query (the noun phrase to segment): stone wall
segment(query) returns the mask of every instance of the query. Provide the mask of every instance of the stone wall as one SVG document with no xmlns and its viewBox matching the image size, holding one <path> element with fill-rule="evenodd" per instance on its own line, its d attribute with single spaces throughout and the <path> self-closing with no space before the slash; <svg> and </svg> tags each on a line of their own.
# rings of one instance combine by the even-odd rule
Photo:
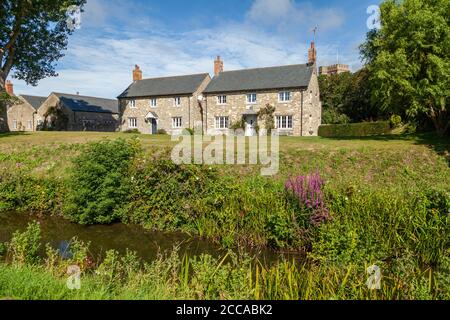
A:
<svg viewBox="0 0 450 320">
<path fill-rule="evenodd" d="M 151 112 L 157 116 L 157 130 L 164 130 L 169 134 L 180 134 L 184 129 L 188 128 L 193 129 L 202 127 L 202 118 L 201 109 L 199 105 L 198 98 L 209 83 L 211 79 L 207 77 L 195 92 L 191 95 L 180 96 L 181 102 L 180 106 L 175 106 L 175 96 L 154 97 L 157 101 L 157 107 L 151 107 L 150 102 L 153 97 L 147 97 L 131 99 L 120 99 L 119 106 L 121 117 L 121 131 L 125 131 L 137 129 L 144 134 L 152 134 L 152 124 L 150 120 L 146 120 L 146 116 Z M 173 128 L 172 119 L 176 117 L 182 117 L 182 124 L 181 128 Z M 137 128 L 133 128 L 129 126 L 129 118 L 137 118 Z M 135 100 L 135 108 L 131 108 L 130 101 Z"/>
<path fill-rule="evenodd" d="M 15 104 L 9 107 L 7 113 L 8 124 L 10 131 L 15 132 L 30 132 L 35 131 L 36 126 L 35 125 L 35 118 L 36 110 L 28 103 L 22 100 L 20 104 Z"/>
<path fill-rule="evenodd" d="M 157 107 L 151 107 L 150 104 L 151 98 L 134 98 L 136 105 L 135 109 L 130 106 L 130 99 L 121 99 L 120 103 L 121 117 L 121 130 L 125 131 L 137 129 L 144 134 L 152 134 L 152 126 L 150 121 L 145 118 L 151 112 L 157 116 L 157 130 L 164 130 L 169 134 L 175 133 L 173 134 L 181 133 L 181 130 L 189 127 L 191 112 L 192 108 L 196 108 L 198 106 L 193 103 L 193 96 L 181 96 L 181 106 L 175 106 L 175 97 L 157 97 Z M 172 127 L 172 117 L 182 117 L 182 129 L 175 129 Z M 136 118 L 137 122 L 137 128 L 130 127 L 129 122 L 130 118 Z"/>
<path fill-rule="evenodd" d="M 55 95 L 51 95 L 38 110 L 35 120 L 35 127 L 39 129 L 46 120 L 45 116 L 51 108 L 55 108 L 61 111 L 61 112 L 67 120 L 67 124 L 60 128 L 56 128 L 57 130 L 72 131 L 85 131 L 108 132 L 114 132 L 118 130 L 119 124 L 119 115 L 110 113 L 88 112 L 74 112 L 60 104 L 59 98 Z M 62 123 L 66 121 L 61 121 L 61 116 L 58 123 Z M 50 119 L 46 118 L 48 122 Z"/>
<path fill-rule="evenodd" d="M 228 130 L 219 130 L 215 128 L 215 121 L 216 117 L 229 117 L 229 121 L 230 125 L 242 120 L 243 114 L 249 109 L 257 112 L 268 104 L 276 108 L 274 116 L 292 116 L 293 122 L 293 129 L 276 129 L 280 135 L 306 136 L 317 136 L 319 127 L 321 123 L 322 109 L 320 100 L 319 87 L 317 76 L 313 75 L 309 86 L 306 90 L 302 89 L 291 89 L 269 90 L 253 92 L 240 92 L 226 93 L 227 99 L 226 105 L 222 105 L 218 104 L 217 94 L 208 94 L 205 106 L 207 132 L 212 135 L 217 134 L 228 134 Z M 287 91 L 291 93 L 291 101 L 287 102 L 279 102 L 279 92 Z M 246 97 L 250 93 L 257 93 L 257 104 L 247 104 Z M 258 126 L 263 130 L 264 126 L 263 121 L 259 121 Z"/>
</svg>

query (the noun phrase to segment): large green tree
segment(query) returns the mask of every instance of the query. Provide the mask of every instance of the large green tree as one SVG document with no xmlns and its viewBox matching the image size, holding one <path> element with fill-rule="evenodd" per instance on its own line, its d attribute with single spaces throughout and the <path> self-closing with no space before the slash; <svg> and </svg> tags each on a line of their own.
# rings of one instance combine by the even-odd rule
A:
<svg viewBox="0 0 450 320">
<path fill-rule="evenodd" d="M 87 0 L 0 0 L 0 97 L 4 97 L 5 83 L 8 76 L 13 73 L 15 78 L 23 80 L 32 85 L 37 85 L 38 81 L 44 78 L 57 75 L 55 71 L 55 64 L 63 55 L 63 51 L 67 48 L 69 35 L 73 33 L 74 29 L 68 13 L 70 8 L 78 7 L 81 11 Z M 5 101 L 0 102 L 0 120 L 6 121 Z M 0 124 L 1 131 L 2 123 Z"/>
<path fill-rule="evenodd" d="M 383 114 L 371 100 L 371 90 L 368 70 L 364 68 L 354 73 L 344 73 L 336 75 L 325 76 L 323 75 L 319 76 L 319 81 L 321 96 L 321 100 L 323 103 L 323 122 L 326 124 L 339 124 L 351 122 L 372 121 L 383 117 Z"/>
<path fill-rule="evenodd" d="M 375 101 L 379 102 L 381 107 L 395 113 L 404 113 L 413 118 L 425 115 L 432 121 L 439 135 L 443 135 L 449 130 L 450 124 L 449 95 L 450 95 L 450 0 L 386 0 L 381 6 L 381 29 L 368 34 L 367 42 L 362 46 L 362 53 L 367 62 L 373 86 L 372 91 Z"/>
</svg>

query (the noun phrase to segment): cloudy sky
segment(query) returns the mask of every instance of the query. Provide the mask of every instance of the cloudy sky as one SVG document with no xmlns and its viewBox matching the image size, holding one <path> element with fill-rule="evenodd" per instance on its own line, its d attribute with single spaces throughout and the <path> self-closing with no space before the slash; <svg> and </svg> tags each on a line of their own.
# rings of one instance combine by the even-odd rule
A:
<svg viewBox="0 0 450 320">
<path fill-rule="evenodd" d="M 65 56 L 57 65 L 58 77 L 42 80 L 37 87 L 26 86 L 23 82 L 13 79 L 16 94 L 27 94 L 47 96 L 51 92 L 77 93 L 110 98 L 118 96 L 131 82 L 132 69 L 135 64 L 140 65 L 145 78 L 207 72 L 213 73 L 214 56 L 221 55 L 225 63 L 225 70 L 303 63 L 307 62 L 307 49 L 313 38 L 312 28 L 319 26 L 316 41 L 319 65 L 333 64 L 339 61 L 350 65 L 356 71 L 361 65 L 358 48 L 368 30 L 367 23 L 369 16 L 367 10 L 369 6 L 378 4 L 381 0 L 317 0 L 313 1 L 291 0 L 135 0 L 88 0 L 81 22 L 81 27 L 69 40 L 69 46 Z"/>
</svg>

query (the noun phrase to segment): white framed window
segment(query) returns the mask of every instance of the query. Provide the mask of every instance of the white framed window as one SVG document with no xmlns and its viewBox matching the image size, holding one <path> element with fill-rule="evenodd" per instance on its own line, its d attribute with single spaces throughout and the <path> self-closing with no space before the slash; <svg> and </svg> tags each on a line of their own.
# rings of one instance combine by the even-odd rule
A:
<svg viewBox="0 0 450 320">
<path fill-rule="evenodd" d="M 217 102 L 219 105 L 223 105 L 227 104 L 227 96 L 225 95 L 219 95 L 217 98 Z"/>
<path fill-rule="evenodd" d="M 182 117 L 175 117 L 173 118 L 172 119 L 172 126 L 174 129 L 178 129 L 182 128 Z"/>
<path fill-rule="evenodd" d="M 292 101 L 291 100 L 291 92 L 285 91 L 287 92 L 280 92 L 279 95 L 279 102 L 283 103 L 288 102 Z"/>
<path fill-rule="evenodd" d="M 220 116 L 215 118 L 216 121 L 215 122 L 216 129 L 228 129 L 229 127 L 229 117 L 224 116 Z"/>
<path fill-rule="evenodd" d="M 276 117 L 277 123 L 277 128 L 280 129 L 293 129 L 293 116 L 278 116 Z"/>
<path fill-rule="evenodd" d="M 28 120 L 27 123 L 27 129 L 29 129 L 29 130 L 33 128 L 33 124 L 32 120 Z"/>
<path fill-rule="evenodd" d="M 128 120 L 128 124 L 129 128 L 132 128 L 133 129 L 138 127 L 137 120 L 137 118 L 129 118 Z"/>
<path fill-rule="evenodd" d="M 129 107 L 132 108 L 136 108 L 136 100 L 129 100 Z"/>
<path fill-rule="evenodd" d="M 151 100 L 150 98 L 150 107 L 152 108 L 156 108 L 157 106 L 157 100 L 156 98 L 152 98 Z"/>
<path fill-rule="evenodd" d="M 13 120 L 13 129 L 16 130 L 17 130 L 18 126 L 17 124 L 17 120 Z"/>
<path fill-rule="evenodd" d="M 181 105 L 181 97 L 175 97 L 174 102 L 174 103 L 176 107 L 180 107 Z"/>
<path fill-rule="evenodd" d="M 257 100 L 257 94 L 255 93 L 249 93 L 251 94 L 247 94 L 247 104 L 256 104 Z"/>
</svg>

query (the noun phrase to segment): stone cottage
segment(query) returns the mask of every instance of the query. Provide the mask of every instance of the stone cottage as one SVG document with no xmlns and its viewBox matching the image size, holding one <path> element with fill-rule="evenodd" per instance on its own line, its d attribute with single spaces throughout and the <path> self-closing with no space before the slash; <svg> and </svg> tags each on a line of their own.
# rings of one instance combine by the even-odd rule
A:
<svg viewBox="0 0 450 320">
<path fill-rule="evenodd" d="M 113 132 L 117 131 L 119 124 L 119 118 L 118 101 L 116 100 L 70 94 L 58 93 L 51 93 L 50 95 L 37 111 L 36 120 L 36 126 L 37 130 L 42 130 L 47 129 L 59 131 L 86 131 Z"/>
<path fill-rule="evenodd" d="M 156 134 L 159 132 L 164 132 L 170 134 L 179 134 L 185 129 L 192 129 L 201 128 L 203 123 L 201 102 L 199 104 L 199 97 L 210 81 L 211 79 L 208 73 L 169 77 L 158 78 L 142 79 L 142 72 L 137 65 L 133 72 L 133 83 L 118 97 L 121 119 L 121 131 L 137 130 L 145 134 Z"/>
<path fill-rule="evenodd" d="M 162 131 L 171 134 L 180 134 L 184 128 L 200 130 L 210 135 L 228 134 L 231 128 L 241 127 L 248 136 L 255 135 L 262 131 L 267 123 L 273 123 L 276 133 L 280 135 L 307 136 L 317 136 L 321 122 L 322 112 L 316 63 L 317 53 L 313 42 L 308 52 L 309 64 L 303 64 L 232 71 L 224 72 L 224 62 L 218 56 L 214 63 L 215 76 L 212 81 L 208 73 L 183 76 L 146 79 L 142 81 L 142 71 L 137 65 L 133 72 L 133 83 L 118 97 L 122 131 L 137 130 L 146 134 L 155 134 Z M 269 116 L 260 114 L 261 109 L 272 110 Z"/>
<path fill-rule="evenodd" d="M 7 111 L 8 127 L 11 132 L 31 132 L 36 131 L 36 118 L 38 110 L 47 98 L 45 97 L 34 96 L 26 95 L 18 96 L 18 102 L 9 107 Z"/>
<path fill-rule="evenodd" d="M 230 128 L 241 127 L 247 136 L 257 135 L 259 129 L 265 129 L 265 121 L 261 121 L 259 111 L 268 106 L 276 109 L 271 116 L 273 120 L 275 131 L 280 135 L 307 136 L 317 136 L 319 127 L 321 123 L 322 109 L 320 99 L 320 93 L 315 63 L 223 72 L 223 63 L 219 56 L 215 62 L 215 76 L 204 91 L 204 108 L 207 131 L 209 135 L 227 134 Z"/>
</svg>

